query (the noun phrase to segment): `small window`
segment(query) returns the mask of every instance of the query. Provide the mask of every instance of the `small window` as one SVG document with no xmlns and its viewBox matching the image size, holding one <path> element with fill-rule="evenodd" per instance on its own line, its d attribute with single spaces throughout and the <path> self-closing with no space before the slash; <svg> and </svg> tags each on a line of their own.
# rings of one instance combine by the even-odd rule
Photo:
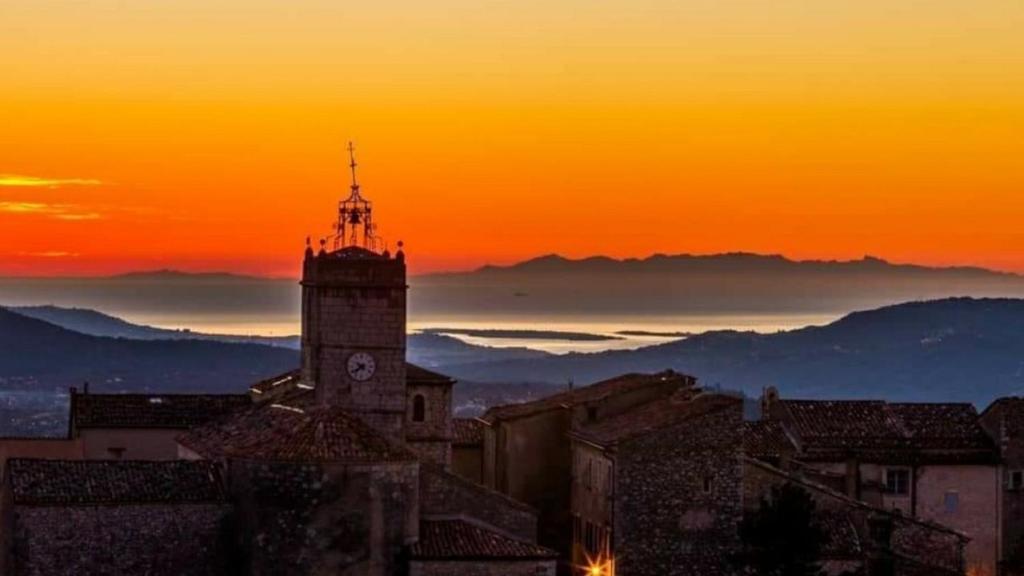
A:
<svg viewBox="0 0 1024 576">
<path fill-rule="evenodd" d="M 910 470 L 903 468 L 891 468 L 885 470 L 885 491 L 887 494 L 904 496 L 909 494 L 910 478 Z"/>
<path fill-rule="evenodd" d="M 593 462 L 590 458 L 587 461 L 586 471 L 584 480 L 584 484 L 587 489 L 591 489 L 593 486 L 592 482 L 593 478 Z"/>
<path fill-rule="evenodd" d="M 598 414 L 597 407 L 587 407 L 587 418 L 589 422 L 593 422 L 597 420 Z"/>
<path fill-rule="evenodd" d="M 425 400 L 424 395 L 418 394 L 414 397 L 413 404 L 413 415 L 412 420 L 415 422 L 421 422 L 425 421 Z"/>
<path fill-rule="evenodd" d="M 1009 472 L 1009 477 L 1008 488 L 1011 490 L 1021 490 L 1024 486 L 1024 471 L 1020 470 L 1013 470 Z"/>
<path fill-rule="evenodd" d="M 713 479 L 709 476 L 705 476 L 703 479 L 702 488 L 704 494 L 710 494 L 713 489 Z"/>
<path fill-rule="evenodd" d="M 111 459 L 119 460 L 123 458 L 126 449 L 122 447 L 109 447 L 107 450 L 109 455 Z"/>
<path fill-rule="evenodd" d="M 954 491 L 946 491 L 944 498 L 944 504 L 945 512 L 950 514 L 957 513 L 959 506 L 959 499 L 958 492 Z"/>
</svg>

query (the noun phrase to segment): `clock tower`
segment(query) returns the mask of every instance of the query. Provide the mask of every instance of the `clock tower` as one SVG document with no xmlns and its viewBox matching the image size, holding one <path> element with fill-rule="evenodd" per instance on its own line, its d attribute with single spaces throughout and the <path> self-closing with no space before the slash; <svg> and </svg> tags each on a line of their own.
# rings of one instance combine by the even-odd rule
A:
<svg viewBox="0 0 1024 576">
<path fill-rule="evenodd" d="M 302 381 L 314 387 L 318 404 L 343 407 L 383 433 L 403 442 L 406 405 L 406 270 L 404 254 L 400 248 L 393 257 L 381 244 L 374 231 L 372 203 L 361 195 L 352 145 L 350 143 L 352 182 L 350 195 L 339 203 L 336 233 L 330 246 L 323 239 L 317 252 L 308 243 L 303 264 L 302 291 L 302 334 L 301 347 Z"/>
</svg>

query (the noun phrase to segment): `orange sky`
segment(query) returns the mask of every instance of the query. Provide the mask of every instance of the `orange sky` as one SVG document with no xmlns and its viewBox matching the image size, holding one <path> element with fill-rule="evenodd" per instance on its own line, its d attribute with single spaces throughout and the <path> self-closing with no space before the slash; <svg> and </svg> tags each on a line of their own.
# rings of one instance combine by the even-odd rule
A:
<svg viewBox="0 0 1024 576">
<path fill-rule="evenodd" d="M 1024 5 L 1018 0 L 843 1 L 823 0 L 376 0 L 372 2 L 235 0 L 66 1 L 6 0 L 0 4 L 0 274 L 91 274 L 166 267 L 295 276 L 305 236 L 328 233 L 336 199 L 347 191 L 344 144 L 356 140 L 365 194 L 376 202 L 380 232 L 392 243 L 405 240 L 415 273 L 512 261 L 540 254 L 640 256 L 655 252 L 758 251 L 808 258 L 856 258 L 865 254 L 929 264 L 977 264 L 1024 273 Z"/>
</svg>

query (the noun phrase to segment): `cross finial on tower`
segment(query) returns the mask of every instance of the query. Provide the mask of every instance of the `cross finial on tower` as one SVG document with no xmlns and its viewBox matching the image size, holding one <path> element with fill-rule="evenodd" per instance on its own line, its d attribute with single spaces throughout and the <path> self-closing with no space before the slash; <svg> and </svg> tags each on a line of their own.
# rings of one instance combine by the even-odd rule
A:
<svg viewBox="0 0 1024 576">
<path fill-rule="evenodd" d="M 356 173 L 356 169 L 357 165 L 354 154 L 354 145 L 350 140 L 347 147 L 350 157 L 350 166 L 352 179 L 351 188 L 354 193 L 358 194 L 359 186 Z"/>
</svg>

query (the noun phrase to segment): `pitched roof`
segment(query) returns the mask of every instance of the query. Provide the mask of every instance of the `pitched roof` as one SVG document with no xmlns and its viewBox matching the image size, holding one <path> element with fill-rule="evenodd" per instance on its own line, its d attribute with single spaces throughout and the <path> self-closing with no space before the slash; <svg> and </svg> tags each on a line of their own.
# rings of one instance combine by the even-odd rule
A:
<svg viewBox="0 0 1024 576">
<path fill-rule="evenodd" d="M 71 415 L 77 429 L 98 428 L 148 428 L 187 429 L 206 422 L 247 406 L 252 402 L 247 394 L 90 394 L 73 394 L 71 406 Z"/>
<path fill-rule="evenodd" d="M 225 497 L 217 465 L 208 461 L 147 461 L 10 459 L 7 464 L 7 472 L 14 500 L 17 504 L 36 505 L 79 505 L 129 503 L 194 503 L 223 501 Z"/>
<path fill-rule="evenodd" d="M 482 445 L 483 439 L 484 423 L 477 419 L 473 418 L 453 418 L 452 423 L 454 439 L 452 444 L 465 446 Z"/>
<path fill-rule="evenodd" d="M 357 417 L 350 414 L 340 407 L 316 407 L 300 408 L 277 403 L 259 405 L 226 418 L 194 429 L 178 437 L 179 444 L 209 458 L 233 458 L 278 461 L 363 463 L 376 462 L 415 461 L 415 457 L 409 450 L 392 442 Z"/>
<path fill-rule="evenodd" d="M 762 420 L 758 421 L 748 421 L 743 423 L 743 444 L 744 452 L 749 456 L 756 458 L 777 458 L 797 452 L 797 447 L 780 422 L 771 420 Z"/>
<path fill-rule="evenodd" d="M 429 385 L 450 385 L 456 381 L 450 377 L 421 367 L 407 362 L 406 365 L 406 380 L 407 384 Z"/>
<path fill-rule="evenodd" d="M 997 457 L 994 445 L 981 426 L 977 412 L 971 404 L 945 403 L 887 403 L 883 401 L 840 401 L 786 400 L 781 401 L 790 417 L 792 428 L 805 455 L 829 458 L 853 451 L 872 454 L 886 458 L 924 458 L 943 457 L 960 461 L 989 461 Z"/>
<path fill-rule="evenodd" d="M 520 560 L 555 559 L 558 555 L 552 550 L 530 543 L 521 541 L 493 531 L 477 524 L 460 519 L 446 519 L 442 520 L 423 520 L 421 524 L 419 541 L 410 547 L 411 558 L 420 560 L 435 559 L 461 559 Z"/>
<path fill-rule="evenodd" d="M 258 396 L 263 395 L 271 396 L 289 391 L 302 384 L 301 370 L 294 370 L 258 382 L 250 386 L 249 390 Z M 407 362 L 406 367 L 406 384 L 429 385 L 450 385 L 454 383 L 453 379 L 443 374 L 437 373 Z"/>
<path fill-rule="evenodd" d="M 888 406 L 902 424 L 903 428 L 914 445 L 921 448 L 970 449 L 986 450 L 993 447 L 992 441 L 981 426 L 978 413 L 973 405 L 965 403 L 893 403 Z"/>
<path fill-rule="evenodd" d="M 729 406 L 735 406 L 742 403 L 742 399 L 724 394 L 704 393 L 691 389 L 682 389 L 671 397 L 657 399 L 616 415 L 590 423 L 581 425 L 572 432 L 573 436 L 607 447 L 612 446 L 626 439 L 664 428 L 680 422 L 702 416 Z"/>
<path fill-rule="evenodd" d="M 301 370 L 294 370 L 258 382 L 250 386 L 250 391 L 258 395 L 269 394 L 280 390 L 291 389 L 301 381 Z"/>
<path fill-rule="evenodd" d="M 488 422 L 504 419 L 523 417 L 566 406 L 577 405 L 644 388 L 676 383 L 679 387 L 692 386 L 695 382 L 695 378 L 666 369 L 666 371 L 650 374 L 630 373 L 582 387 L 544 397 L 533 401 L 492 407 L 481 418 Z"/>
<path fill-rule="evenodd" d="M 986 419 L 993 418 L 992 414 L 996 414 L 997 421 L 1002 424 L 1002 429 L 1001 433 L 1009 438 L 1014 439 L 1024 437 L 1024 397 L 1016 396 L 998 398 L 983 411 L 982 418 Z"/>
</svg>

